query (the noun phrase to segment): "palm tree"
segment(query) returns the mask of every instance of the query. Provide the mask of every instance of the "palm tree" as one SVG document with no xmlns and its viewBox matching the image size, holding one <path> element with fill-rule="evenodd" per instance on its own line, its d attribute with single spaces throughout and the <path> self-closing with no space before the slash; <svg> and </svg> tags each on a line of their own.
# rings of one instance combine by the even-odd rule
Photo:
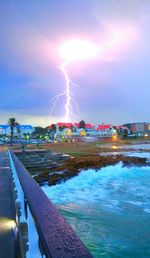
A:
<svg viewBox="0 0 150 258">
<path fill-rule="evenodd" d="M 8 123 L 10 127 L 10 131 L 11 141 L 11 147 L 12 145 L 14 133 L 14 129 L 18 124 L 16 120 L 16 118 L 12 117 L 13 118 L 9 118 Z"/>
<path fill-rule="evenodd" d="M 16 123 L 16 127 L 18 136 L 19 143 L 21 143 L 21 132 L 20 125 L 17 121 Z"/>
</svg>

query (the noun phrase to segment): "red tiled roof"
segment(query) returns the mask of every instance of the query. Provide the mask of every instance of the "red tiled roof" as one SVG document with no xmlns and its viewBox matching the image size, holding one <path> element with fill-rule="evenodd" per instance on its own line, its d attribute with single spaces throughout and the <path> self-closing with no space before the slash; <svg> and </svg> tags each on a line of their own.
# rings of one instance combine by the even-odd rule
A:
<svg viewBox="0 0 150 258">
<path fill-rule="evenodd" d="M 79 127 L 79 123 L 73 123 L 74 126 Z"/>
<path fill-rule="evenodd" d="M 56 124 L 60 127 L 64 126 L 68 128 L 69 128 L 74 125 L 71 123 L 67 123 L 63 122 L 65 123 L 61 122 L 63 123 L 58 123 Z"/>
<path fill-rule="evenodd" d="M 98 126 L 97 130 L 101 130 L 102 131 L 108 129 L 110 129 L 111 125 L 109 124 L 101 124 L 103 125 L 98 125 Z"/>
<path fill-rule="evenodd" d="M 86 128 L 90 129 L 94 129 L 94 125 L 90 124 L 86 124 Z"/>
<path fill-rule="evenodd" d="M 64 127 L 62 126 L 69 128 L 74 125 L 73 124 L 73 123 L 57 122 L 59 123 L 55 124 L 56 125 L 58 125 L 58 127 Z M 52 128 L 52 124 L 48 127 L 51 128 Z"/>
<path fill-rule="evenodd" d="M 60 127 L 64 126 L 68 128 L 73 127 L 71 126 L 75 126 L 79 127 L 79 123 L 70 123 L 60 122 L 56 124 Z M 86 126 L 85 127 L 89 129 L 94 129 L 94 125 L 93 125 L 89 123 L 84 125 Z M 52 128 L 52 125 L 50 125 L 49 128 Z"/>
</svg>

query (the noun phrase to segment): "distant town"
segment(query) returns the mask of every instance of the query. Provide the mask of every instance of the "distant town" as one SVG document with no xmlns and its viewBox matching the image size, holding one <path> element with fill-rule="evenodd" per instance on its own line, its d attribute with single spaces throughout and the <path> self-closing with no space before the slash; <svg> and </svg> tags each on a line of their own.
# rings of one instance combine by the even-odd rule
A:
<svg viewBox="0 0 150 258">
<path fill-rule="evenodd" d="M 22 125 L 17 122 L 15 118 L 10 118 L 9 122 L 8 124 L 0 125 L 0 144 L 7 143 L 29 143 L 27 144 L 33 143 L 37 144 L 54 141 L 63 142 L 80 142 L 84 141 L 86 142 L 103 141 L 101 140 L 108 141 L 118 141 L 122 139 L 132 138 L 130 139 L 139 138 L 146 138 L 150 137 L 150 122 L 127 123 L 122 125 L 100 124 L 97 127 L 90 123 L 86 123 L 83 119 L 78 123 L 65 123 L 59 122 L 55 124 L 52 124 L 44 128 L 42 127 L 34 127 L 31 125 Z"/>
</svg>

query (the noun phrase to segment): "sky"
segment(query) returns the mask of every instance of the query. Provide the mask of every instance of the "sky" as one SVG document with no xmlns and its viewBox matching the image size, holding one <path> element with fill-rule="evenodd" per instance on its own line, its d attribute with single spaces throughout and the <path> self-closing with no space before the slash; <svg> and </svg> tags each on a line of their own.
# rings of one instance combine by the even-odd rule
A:
<svg viewBox="0 0 150 258">
<path fill-rule="evenodd" d="M 66 67 L 67 73 L 72 83 L 70 87 L 73 96 L 77 103 L 80 110 L 77 115 L 76 105 L 73 106 L 76 122 L 82 119 L 95 124 L 108 123 L 115 125 L 119 125 L 128 122 L 150 122 L 149 111 L 150 81 L 150 75 L 149 71 L 150 63 L 150 0 L 51 0 L 2 0 L 0 3 L 0 91 L 0 123 L 5 125 L 10 117 L 15 117 L 20 124 L 30 124 L 43 126 L 47 126 L 55 122 L 62 121 L 65 114 L 65 110 L 66 96 L 62 96 L 58 101 L 55 107 L 52 110 L 52 100 L 58 94 L 64 92 L 65 88 L 65 79 L 60 67 L 63 62 L 67 61 L 60 53 L 60 47 L 70 40 L 77 39 L 87 41 L 100 50 L 97 55 L 85 60 L 73 60 Z"/>
</svg>

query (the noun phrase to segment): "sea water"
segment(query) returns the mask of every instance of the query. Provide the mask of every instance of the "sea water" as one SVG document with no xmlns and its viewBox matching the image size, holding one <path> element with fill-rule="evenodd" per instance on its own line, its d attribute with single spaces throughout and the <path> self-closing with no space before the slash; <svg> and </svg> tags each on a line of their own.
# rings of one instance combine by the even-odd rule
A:
<svg viewBox="0 0 150 258">
<path fill-rule="evenodd" d="M 41 187 L 44 191 L 57 207 L 61 213 L 67 220 L 77 234 L 89 249 L 95 258 L 104 257 L 110 258 L 125 257 L 146 258 L 150 257 L 150 167 L 123 167 L 121 162 L 114 166 L 109 166 L 98 170 L 90 169 L 86 171 L 81 171 L 78 176 L 76 176 L 65 182 L 51 187 L 47 186 Z"/>
<path fill-rule="evenodd" d="M 150 153 L 148 152 L 139 152 L 135 151 L 137 152 L 131 151 L 132 152 L 127 152 L 123 151 L 125 152 L 119 151 L 115 151 L 111 152 L 100 152 L 99 155 L 102 156 L 115 156 L 120 155 L 132 157 L 146 158 L 148 162 L 149 160 L 150 162 Z"/>
</svg>

